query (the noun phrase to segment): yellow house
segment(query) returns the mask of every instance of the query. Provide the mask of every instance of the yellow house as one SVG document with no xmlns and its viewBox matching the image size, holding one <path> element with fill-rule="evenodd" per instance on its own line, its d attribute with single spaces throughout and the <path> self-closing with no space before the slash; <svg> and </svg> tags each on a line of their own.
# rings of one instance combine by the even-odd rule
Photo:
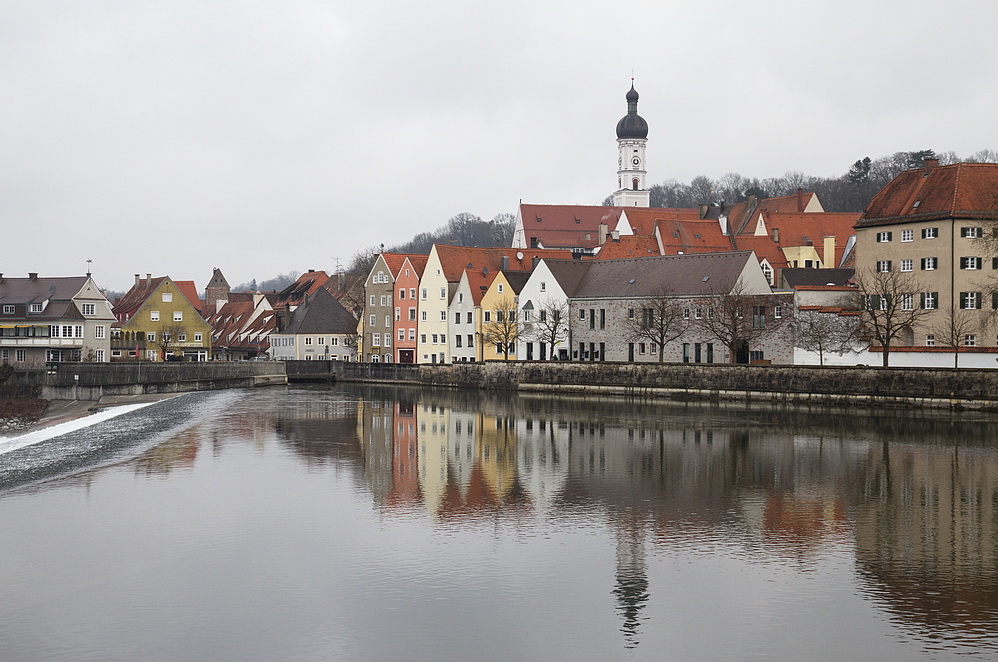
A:
<svg viewBox="0 0 998 662">
<path fill-rule="evenodd" d="M 136 275 L 135 285 L 114 305 L 113 311 L 117 321 L 112 325 L 111 360 L 142 359 L 156 361 L 183 359 L 197 361 L 205 361 L 211 358 L 212 327 L 201 317 L 196 287 L 192 281 L 174 281 L 168 276 L 152 278 L 150 274 L 144 279 Z"/>
<path fill-rule="evenodd" d="M 529 277 L 529 272 L 510 272 L 500 271 L 492 281 L 481 300 L 481 313 L 478 317 L 480 326 L 478 332 L 481 339 L 482 360 L 515 360 L 517 344 L 526 331 L 523 320 L 519 319 L 517 303 L 519 293 Z"/>
</svg>

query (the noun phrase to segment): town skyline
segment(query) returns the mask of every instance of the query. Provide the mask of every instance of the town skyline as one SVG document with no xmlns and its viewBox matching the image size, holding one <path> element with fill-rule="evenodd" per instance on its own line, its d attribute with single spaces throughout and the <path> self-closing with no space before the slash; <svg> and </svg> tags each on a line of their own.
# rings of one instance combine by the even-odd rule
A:
<svg viewBox="0 0 998 662">
<path fill-rule="evenodd" d="M 649 127 L 648 182 L 739 173 L 752 177 L 779 176 L 788 171 L 838 177 L 857 159 L 913 149 L 952 150 L 963 156 L 995 147 L 969 118 L 985 117 L 998 96 L 978 75 L 997 63 L 986 32 L 998 16 L 998 7 L 984 1 L 903 13 L 899 2 L 878 2 L 868 23 L 869 3 L 816 7 L 720 2 L 704 7 L 638 7 L 641 17 L 623 21 L 615 9 L 552 3 L 485 9 L 431 3 L 418 8 L 321 5 L 302 2 L 271 8 L 220 3 L 209 5 L 103 4 L 63 7 L 38 2 L 3 7 L 0 78 L 7 96 L 2 133 L 6 156 L 0 192 L 5 227 L 45 230 L 51 241 L 6 252 L 2 271 L 12 276 L 93 272 L 103 288 L 125 290 L 134 272 L 204 280 L 220 265 L 234 284 L 308 268 L 331 270 L 365 248 L 405 240 L 465 211 L 487 220 L 498 213 L 514 213 L 520 201 L 541 204 L 596 204 L 615 189 L 616 148 L 613 133 L 632 74 Z M 917 40 L 930 29 L 929 44 Z"/>
</svg>

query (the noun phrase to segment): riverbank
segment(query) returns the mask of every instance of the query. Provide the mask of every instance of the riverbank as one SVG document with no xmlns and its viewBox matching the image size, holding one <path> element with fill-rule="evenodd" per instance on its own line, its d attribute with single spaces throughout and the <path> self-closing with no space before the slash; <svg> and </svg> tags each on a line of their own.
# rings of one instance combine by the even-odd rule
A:
<svg viewBox="0 0 998 662">
<path fill-rule="evenodd" d="M 49 427 L 62 423 L 78 419 L 108 408 L 129 404 L 148 403 L 155 402 L 180 395 L 178 392 L 167 394 L 148 394 L 128 396 L 111 396 L 103 397 L 98 400 L 57 400 L 49 401 L 38 399 L 24 399 L 32 402 L 21 405 L 28 413 L 14 414 L 15 408 L 3 406 L 7 403 L 0 403 L 0 435 L 19 434 Z"/>
</svg>

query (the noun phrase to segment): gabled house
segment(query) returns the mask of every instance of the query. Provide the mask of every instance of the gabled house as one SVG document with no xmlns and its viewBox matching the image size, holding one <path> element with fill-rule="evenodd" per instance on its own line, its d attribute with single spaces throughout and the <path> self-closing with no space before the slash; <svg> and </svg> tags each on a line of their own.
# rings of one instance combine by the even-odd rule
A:
<svg viewBox="0 0 998 662">
<path fill-rule="evenodd" d="M 512 247 L 521 249 L 538 248 L 568 249 L 574 252 L 592 254 L 603 244 L 608 233 L 616 229 L 623 209 L 619 207 L 572 205 L 550 205 L 520 204 L 517 214 Z"/>
<path fill-rule="evenodd" d="M 524 338 L 531 331 L 530 310 L 522 311 L 518 306 L 519 294 L 529 277 L 529 272 L 517 271 L 499 271 L 489 284 L 480 302 L 481 314 L 481 355 L 483 360 L 515 360 L 517 356 L 517 347 L 523 334 Z"/>
<path fill-rule="evenodd" d="M 397 293 L 395 287 L 397 277 L 407 258 L 407 254 L 381 252 L 376 258 L 368 275 L 365 285 L 366 300 L 362 318 L 362 335 L 360 349 L 363 360 L 370 362 L 393 362 L 395 358 L 393 340 L 396 336 L 395 325 L 402 321 L 402 302 L 396 302 L 396 297 L 407 296 L 408 292 Z"/>
<path fill-rule="evenodd" d="M 450 330 L 451 336 L 449 344 L 452 363 L 481 361 L 483 357 L 481 312 L 482 299 L 492 282 L 500 272 L 496 271 L 465 269 L 452 297 L 449 308 Z"/>
<path fill-rule="evenodd" d="M 267 356 L 270 348 L 270 335 L 278 329 L 278 316 L 266 295 L 259 293 L 229 293 L 226 301 L 216 299 L 211 312 L 206 309 L 206 320 L 212 328 L 213 355 L 216 360 L 243 360 Z"/>
<path fill-rule="evenodd" d="M 287 325 L 279 331 L 272 333 L 270 337 L 271 358 L 278 360 L 327 360 L 356 361 L 356 345 L 357 319 L 324 288 L 319 288 L 315 293 L 306 297 L 293 313 Z"/>
<path fill-rule="evenodd" d="M 395 326 L 395 349 L 397 362 L 411 364 L 416 362 L 418 318 L 418 298 L 419 282 L 429 256 L 411 254 L 406 256 L 396 276 L 394 302 L 397 312 Z"/>
<path fill-rule="evenodd" d="M 569 301 L 588 269 L 590 262 L 580 260 L 542 259 L 535 268 L 521 290 L 518 304 L 521 318 L 532 326 L 523 334 L 517 354 L 525 360 L 569 360 L 570 353 Z"/>
<path fill-rule="evenodd" d="M 112 327 L 111 350 L 112 360 L 141 359 L 159 361 L 180 359 L 198 361 L 211 359 L 212 328 L 198 312 L 202 304 L 193 281 L 174 281 L 168 276 L 153 278 L 150 273 L 143 279 L 136 273 L 134 286 L 114 304 L 113 313 L 116 319 Z"/>
<path fill-rule="evenodd" d="M 30 273 L 27 278 L 9 278 L 0 273 L 0 364 L 23 368 L 43 366 L 46 362 L 81 361 L 107 361 L 110 356 L 110 328 L 114 320 L 110 303 L 94 282 L 90 274 L 74 277 L 39 277 L 37 273 Z"/>
</svg>

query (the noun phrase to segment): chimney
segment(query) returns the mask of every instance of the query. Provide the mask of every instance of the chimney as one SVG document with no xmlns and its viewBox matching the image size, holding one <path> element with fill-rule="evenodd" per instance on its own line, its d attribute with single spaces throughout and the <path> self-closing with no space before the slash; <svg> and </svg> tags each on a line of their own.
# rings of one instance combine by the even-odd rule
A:
<svg viewBox="0 0 998 662">
<path fill-rule="evenodd" d="M 501 256 L 501 270 L 504 271 L 508 271 L 509 269 L 509 257 L 504 255 L 505 256 Z"/>
<path fill-rule="evenodd" d="M 772 240 L 778 244 L 780 240 L 779 235 L 779 229 L 775 227 L 773 228 L 772 229 Z"/>
<path fill-rule="evenodd" d="M 620 239 L 620 231 L 618 230 L 613 230 L 611 233 L 612 240 L 619 243 Z"/>
<path fill-rule="evenodd" d="M 29 275 L 29 280 L 36 280 L 38 276 L 38 272 L 29 272 L 28 277 Z"/>
<path fill-rule="evenodd" d="M 797 212 L 804 212 L 803 190 L 802 188 L 798 188 L 796 193 L 797 203 Z"/>
<path fill-rule="evenodd" d="M 537 269 L 536 268 L 539 263 L 540 259 L 540 258 L 536 255 L 532 257 L 531 266 L 531 270 Z M 0 274 L 1 277 L 3 275 L 1 274 Z"/>
<path fill-rule="evenodd" d="M 726 236 L 729 234 L 728 223 L 728 217 L 725 215 L 720 215 L 718 219 L 719 224 L 722 235 Z"/>
<path fill-rule="evenodd" d="M 140 285 L 141 281 L 141 279 L 140 274 L 136 273 L 135 275 L 134 273 L 135 284 L 136 286 Z"/>
<path fill-rule="evenodd" d="M 833 268 L 836 266 L 835 261 L 835 254 L 836 240 L 835 236 L 825 236 L 823 240 L 823 268 Z"/>
<path fill-rule="evenodd" d="M 928 176 L 932 169 L 939 166 L 939 158 L 924 158 L 923 163 L 924 171 L 923 176 Z"/>
<path fill-rule="evenodd" d="M 598 224 L 598 241 L 600 245 L 605 243 L 608 235 L 609 229 L 607 224 L 603 222 Z"/>
<path fill-rule="evenodd" d="M 698 205 L 699 211 L 699 219 L 703 220 L 706 217 L 709 206 L 707 203 L 702 203 Z"/>
<path fill-rule="evenodd" d="M 147 286 L 151 286 L 151 279 L 152 281 L 151 273 L 147 273 L 146 278 L 146 282 Z"/>
<path fill-rule="evenodd" d="M 535 235 L 530 238 L 530 248 L 537 248 L 538 246 L 538 239 Z"/>
</svg>

